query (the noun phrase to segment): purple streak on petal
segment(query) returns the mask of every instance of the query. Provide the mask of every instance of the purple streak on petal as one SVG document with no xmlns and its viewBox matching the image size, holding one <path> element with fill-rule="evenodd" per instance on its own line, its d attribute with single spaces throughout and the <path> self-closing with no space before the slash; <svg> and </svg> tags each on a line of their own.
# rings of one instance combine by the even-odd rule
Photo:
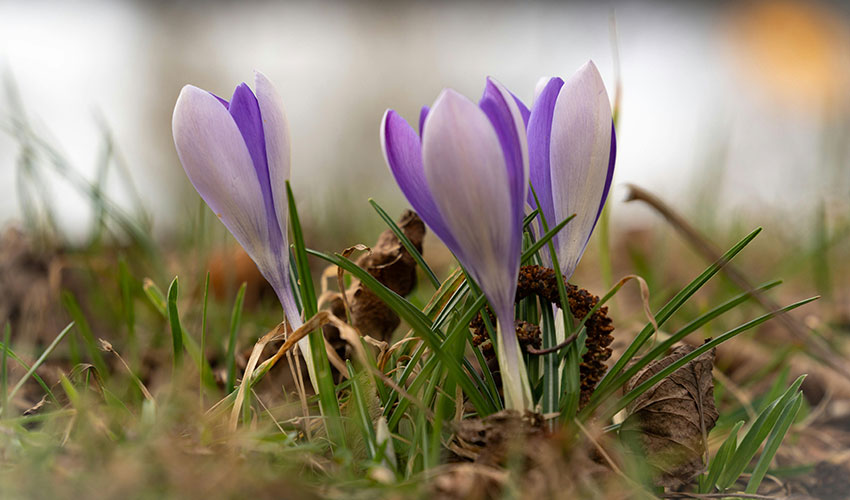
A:
<svg viewBox="0 0 850 500">
<path fill-rule="evenodd" d="M 513 232 L 515 239 L 511 241 L 511 250 L 510 259 L 518 261 L 521 252 L 522 236 L 522 229 L 521 225 L 525 210 L 525 196 L 528 189 L 529 171 L 526 126 L 521 110 L 517 104 L 515 96 L 500 83 L 488 77 L 485 93 L 479 105 L 487 116 L 493 126 L 502 147 L 508 176 L 508 184 L 512 209 Z M 490 113 L 484 108 L 490 108 Z"/>
<path fill-rule="evenodd" d="M 207 92 L 209 93 L 214 97 L 228 110 L 230 105 L 228 101 L 215 94 L 211 92 Z"/>
<path fill-rule="evenodd" d="M 528 190 L 528 201 L 532 208 L 540 208 L 550 228 L 561 221 L 556 221 L 553 199 L 550 163 L 550 145 L 552 124 L 555 104 L 560 90 L 564 83 L 562 79 L 556 77 L 549 80 L 540 93 L 533 105 L 528 126 L 528 140 L 530 175 L 530 181 L 542 207 L 537 207 L 531 189 Z M 552 241 L 557 249 L 557 234 Z M 542 236 L 542 223 L 540 227 Z"/>
<path fill-rule="evenodd" d="M 609 157 L 608 171 L 603 192 L 603 196 L 600 203 L 599 212 L 601 213 L 608 196 L 613 177 L 614 172 L 617 149 L 616 133 L 613 121 L 612 120 L 611 135 L 611 147 Z"/>
<path fill-rule="evenodd" d="M 268 165 L 262 119 L 258 102 L 254 94 L 246 83 L 242 83 L 234 91 L 229 108 L 231 114 L 244 139 L 256 168 L 259 180 L 264 189 L 264 194 L 269 184 Z"/>
<path fill-rule="evenodd" d="M 525 195 L 527 191 L 528 171 L 527 147 L 522 112 L 511 105 L 508 100 L 513 95 L 500 84 L 488 77 L 483 96 L 478 104 L 493 126 L 502 148 L 508 175 L 508 180 L 514 217 L 515 230 L 517 234 L 522 235 L 520 225 L 524 214 L 525 200 Z M 521 244 L 521 237 L 519 237 L 514 249 L 518 257 Z"/>
<path fill-rule="evenodd" d="M 609 157 L 608 171 L 605 183 L 602 197 L 594 224 L 591 230 L 591 235 L 599 218 L 600 217 L 608 196 L 613 177 L 616 155 L 617 149 L 615 128 L 612 120 L 611 135 L 611 147 Z M 588 235 L 588 240 L 589 242 L 590 235 Z"/>
<path fill-rule="evenodd" d="M 420 138 L 405 120 L 393 110 L 386 110 L 381 127 L 381 142 L 386 161 L 397 183 L 413 208 L 434 233 L 450 248 L 456 247 L 455 239 L 449 231 L 434 200 L 424 173 Z"/>
<path fill-rule="evenodd" d="M 217 101 L 220 102 L 223 107 L 224 105 L 224 109 L 230 109 L 230 104 L 231 103 L 227 102 L 227 99 L 223 99 L 220 97 L 216 95 L 211 92 L 209 92 L 209 94 L 219 100 Z"/>
<path fill-rule="evenodd" d="M 274 215 L 283 236 L 283 246 L 287 247 L 284 251 L 288 252 L 286 233 L 288 225 L 288 201 L 285 185 L 290 177 L 290 140 L 288 123 L 284 113 L 282 100 L 274 87 L 268 79 L 259 72 L 255 72 L 255 83 L 256 97 L 260 114 L 264 140 L 268 175 L 273 210 L 269 213 Z"/>
<path fill-rule="evenodd" d="M 268 164 L 266 145 L 261 113 L 257 99 L 247 84 L 242 83 L 235 89 L 230 104 L 229 111 L 241 133 L 253 161 L 257 177 L 261 187 L 266 211 L 269 221 L 272 245 L 280 245 L 282 241 L 282 236 L 277 220 L 272 193 Z"/>
<path fill-rule="evenodd" d="M 424 132 L 424 125 L 428 114 L 431 109 L 427 106 L 423 106 L 420 111 L 419 120 L 419 134 L 421 139 Z"/>
<path fill-rule="evenodd" d="M 530 115 L 530 111 L 528 107 L 515 95 L 512 92 L 511 95 L 518 107 L 524 123 L 524 124 L 527 129 L 529 123 Z"/>
<path fill-rule="evenodd" d="M 522 183 L 523 169 L 523 155 L 518 134 L 523 131 L 518 131 L 512 114 L 508 104 L 499 90 L 492 80 L 488 78 L 483 95 L 479 103 L 480 108 L 484 111 L 495 130 L 500 142 L 508 171 L 509 183 L 512 187 Z M 522 195 L 512 198 L 524 201 Z M 524 186 L 521 193 L 525 193 Z"/>
</svg>

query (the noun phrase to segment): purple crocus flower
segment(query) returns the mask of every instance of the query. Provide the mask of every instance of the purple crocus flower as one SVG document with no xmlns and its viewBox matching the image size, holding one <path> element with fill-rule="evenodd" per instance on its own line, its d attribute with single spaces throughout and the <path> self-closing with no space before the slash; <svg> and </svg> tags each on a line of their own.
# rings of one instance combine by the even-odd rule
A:
<svg viewBox="0 0 850 500">
<path fill-rule="evenodd" d="M 561 272 L 569 278 L 573 273 L 584 251 L 607 198 L 613 175 L 616 153 L 616 142 L 609 99 L 604 84 L 594 63 L 590 60 L 566 81 L 556 77 L 543 82 L 539 85 L 527 125 L 531 183 L 540 201 L 540 208 L 551 227 L 574 213 L 577 217 L 555 236 L 554 241 Z M 536 209 L 535 201 L 529 189 L 529 203 Z M 549 252 L 541 252 L 545 261 L 549 261 Z"/>
<path fill-rule="evenodd" d="M 380 133 L 385 158 L 398 184 L 410 203 L 424 221 L 447 246 L 480 287 L 494 309 L 498 320 L 498 354 L 507 408 L 521 409 L 530 407 L 531 400 L 527 377 L 513 326 L 513 308 L 521 250 L 522 224 L 528 181 L 528 154 L 523 114 L 515 98 L 498 82 L 488 78 L 482 98 L 477 105 L 451 89 L 443 90 L 430 110 L 424 107 L 420 119 L 419 135 L 394 110 L 388 110 L 384 115 Z"/>
<path fill-rule="evenodd" d="M 207 91 L 188 85 L 182 89 L 174 109 L 172 128 L 177 153 L 187 175 L 199 194 L 246 251 L 275 291 L 283 307 L 285 316 L 294 330 L 303 324 L 290 284 L 288 228 L 288 204 L 285 184 L 290 175 L 290 142 L 288 126 L 281 98 L 269 80 L 261 73 L 255 72 L 255 93 L 244 83 L 238 86 L 229 102 Z M 311 380 L 315 380 L 308 339 L 304 338 L 299 343 L 308 365 Z"/>
</svg>

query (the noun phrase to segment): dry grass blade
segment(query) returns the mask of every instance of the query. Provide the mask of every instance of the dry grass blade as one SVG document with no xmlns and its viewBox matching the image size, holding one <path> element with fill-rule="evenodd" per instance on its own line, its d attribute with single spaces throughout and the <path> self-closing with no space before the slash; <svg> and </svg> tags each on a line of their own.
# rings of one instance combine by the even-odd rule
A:
<svg viewBox="0 0 850 500">
<path fill-rule="evenodd" d="M 263 350 L 268 343 L 280 338 L 283 336 L 286 328 L 285 322 L 281 322 L 277 327 L 260 338 L 255 345 L 250 356 L 239 388 L 231 415 L 229 425 L 229 429 L 233 432 L 237 429 L 238 421 L 245 395 L 250 385 L 253 374 Z M 289 344 L 289 340 L 296 337 L 294 333 L 283 345 Z M 307 334 L 301 334 L 302 337 Z M 307 330 L 308 333 L 312 330 Z"/>
<path fill-rule="evenodd" d="M 114 348 L 111 343 L 103 339 L 98 339 L 102 350 L 106 352 L 110 352 L 116 356 L 143 394 L 145 398 L 155 404 L 155 399 L 141 380 L 135 375 L 130 367 L 126 362 Z"/>
<path fill-rule="evenodd" d="M 648 320 L 652 324 L 656 335 L 659 331 L 659 327 L 656 319 L 651 309 L 650 300 L 650 294 L 648 285 L 642 277 L 637 275 L 627 275 L 620 280 L 619 283 L 622 287 L 629 280 L 636 280 L 640 289 L 642 305 L 644 313 Z"/>
<path fill-rule="evenodd" d="M 338 329 L 342 338 L 351 344 L 358 359 L 365 366 L 369 366 L 365 350 L 359 340 L 360 336 L 355 329 L 327 311 L 320 311 L 287 337 L 285 341 L 273 356 L 258 366 L 259 359 L 264 349 L 269 343 L 284 337 L 286 326 L 284 322 L 258 340 L 254 347 L 247 363 L 231 414 L 229 425 L 231 432 L 236 430 L 247 388 L 255 383 L 255 373 L 261 376 L 267 372 L 300 340 L 310 333 L 328 324 L 332 325 Z"/>
<path fill-rule="evenodd" d="M 340 267 L 337 267 L 337 283 L 341 298 L 343 302 L 346 316 L 348 322 L 352 324 L 351 306 L 346 293 L 344 293 L 345 289 L 344 282 L 344 269 Z M 359 244 L 346 248 L 341 254 L 343 257 L 348 258 L 356 251 L 362 251 L 371 252 L 371 249 L 365 245 L 361 244 Z"/>
</svg>

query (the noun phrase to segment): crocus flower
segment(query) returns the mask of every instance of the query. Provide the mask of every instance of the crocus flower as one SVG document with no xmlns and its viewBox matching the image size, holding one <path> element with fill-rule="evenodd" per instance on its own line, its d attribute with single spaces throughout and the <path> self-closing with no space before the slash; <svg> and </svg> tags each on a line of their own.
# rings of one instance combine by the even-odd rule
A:
<svg viewBox="0 0 850 500">
<path fill-rule="evenodd" d="M 177 153 L 187 175 L 199 194 L 251 257 L 262 274 L 275 290 L 290 326 L 295 330 L 303 323 L 293 295 L 290 281 L 288 233 L 288 204 L 285 184 L 290 175 L 290 138 L 281 98 L 271 83 L 263 74 L 255 72 L 255 94 L 244 82 L 236 88 L 229 102 L 207 91 L 188 85 L 182 89 L 174 109 L 172 128 Z M 308 339 L 304 338 L 298 343 L 306 358 L 311 380 L 315 380 Z"/>
<path fill-rule="evenodd" d="M 480 287 L 494 309 L 498 320 L 497 349 L 507 408 L 521 409 L 530 407 L 531 399 L 527 377 L 513 326 L 513 308 L 521 250 L 522 224 L 528 181 L 528 155 L 523 114 L 514 97 L 500 83 L 488 78 L 482 99 L 476 104 L 451 89 L 443 90 L 430 110 L 424 107 L 420 119 L 420 136 L 395 112 L 389 109 L 384 115 L 380 132 L 385 158 L 398 184 L 410 203 L 424 221 L 455 255 L 461 264 Z"/>
<path fill-rule="evenodd" d="M 540 209 L 551 227 L 573 214 L 577 216 L 553 238 L 561 271 L 567 278 L 571 276 L 584 251 L 607 198 L 613 174 L 616 154 L 616 142 L 609 99 L 603 82 L 594 62 L 587 62 L 566 82 L 556 77 L 543 82 L 539 85 L 527 125 L 531 183 L 540 202 Z M 536 209 L 535 201 L 529 189 L 529 203 Z M 541 252 L 545 261 L 549 260 L 549 252 Z"/>
</svg>

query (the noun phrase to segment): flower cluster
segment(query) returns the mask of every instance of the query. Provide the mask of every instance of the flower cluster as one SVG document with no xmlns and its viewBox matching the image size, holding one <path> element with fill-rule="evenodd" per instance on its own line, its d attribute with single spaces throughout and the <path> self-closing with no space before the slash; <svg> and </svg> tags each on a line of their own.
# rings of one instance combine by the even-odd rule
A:
<svg viewBox="0 0 850 500">
<path fill-rule="evenodd" d="M 569 278 L 583 253 L 607 197 L 612 178 L 616 148 L 610 104 L 602 79 L 591 61 L 569 79 L 552 78 L 541 82 L 530 109 L 504 86 L 489 78 L 478 104 L 450 89 L 444 90 L 430 108 L 421 109 L 418 133 L 392 109 L 385 113 L 379 132 L 385 159 L 404 195 L 430 229 L 446 244 L 471 279 L 475 281 L 489 301 L 497 317 L 497 355 L 502 376 L 506 408 L 531 408 L 531 393 L 514 327 L 514 306 L 523 236 L 523 219 L 529 206 L 540 210 L 552 226 L 574 214 L 575 218 L 554 239 L 558 264 Z M 237 87 L 230 102 L 190 85 L 183 88 L 174 111 L 173 132 L 178 155 L 192 184 L 254 261 L 276 291 L 288 321 L 298 327 L 302 322 L 290 284 L 287 227 L 288 209 L 285 186 L 290 172 L 288 128 L 280 98 L 266 77 L 256 73 L 254 94 L 245 83 Z M 310 359 L 308 343 L 302 341 L 305 358 Z"/>
<path fill-rule="evenodd" d="M 452 90 L 444 90 L 430 109 L 422 108 L 419 135 L 395 112 L 387 110 L 380 131 L 385 158 L 401 190 L 429 227 L 442 239 L 493 306 L 497 319 L 497 352 L 507 408 L 530 408 L 530 390 L 514 328 L 513 306 L 519 268 L 525 203 L 539 209 L 552 225 L 576 213 L 576 219 L 554 238 L 556 253 L 562 271 L 569 277 L 579 261 L 606 200 L 612 177 L 616 150 L 611 111 L 607 93 L 595 65 L 590 61 L 566 82 L 558 77 L 544 81 L 530 110 L 503 86 L 489 78 L 478 106 Z"/>
</svg>

